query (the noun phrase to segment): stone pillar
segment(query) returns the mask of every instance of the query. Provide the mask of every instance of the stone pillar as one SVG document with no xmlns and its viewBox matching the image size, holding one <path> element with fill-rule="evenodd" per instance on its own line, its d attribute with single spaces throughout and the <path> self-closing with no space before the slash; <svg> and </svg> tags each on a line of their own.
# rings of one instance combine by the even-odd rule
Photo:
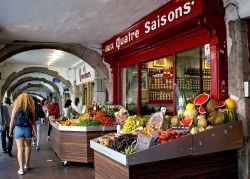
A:
<svg viewBox="0 0 250 179">
<path fill-rule="evenodd" d="M 94 97 L 97 103 L 98 102 L 106 102 L 106 88 L 104 83 L 104 79 L 102 79 L 102 78 L 99 74 L 95 73 L 95 80 L 94 85 L 95 83 L 94 90 Z"/>
<path fill-rule="evenodd" d="M 249 57 L 248 46 L 248 36 L 247 21 L 240 19 L 238 14 L 236 2 L 232 0 L 224 0 L 224 5 L 226 9 L 226 14 L 225 19 L 227 28 L 228 36 L 227 40 L 228 48 L 228 73 L 229 71 L 228 78 L 229 82 L 228 83 L 229 93 L 230 97 L 237 101 L 237 111 L 239 120 L 242 120 L 243 124 L 244 146 L 242 149 L 238 150 L 238 174 L 239 178 L 250 178 L 249 171 L 250 171 L 249 160 L 250 160 L 249 155 L 250 148 L 249 143 L 250 116 L 250 98 L 244 98 L 244 81 L 249 81 L 249 65 L 248 61 Z"/>
</svg>

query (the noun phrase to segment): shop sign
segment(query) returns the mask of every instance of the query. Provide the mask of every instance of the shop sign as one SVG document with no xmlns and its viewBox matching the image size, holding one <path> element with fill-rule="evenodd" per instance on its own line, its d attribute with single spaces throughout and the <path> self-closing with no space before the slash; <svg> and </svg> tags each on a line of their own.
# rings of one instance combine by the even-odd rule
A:
<svg viewBox="0 0 250 179">
<path fill-rule="evenodd" d="M 87 73 L 85 65 L 81 68 L 79 68 L 79 78 L 81 82 L 84 78 L 85 79 L 91 77 L 91 73 L 89 70 Z"/>
<path fill-rule="evenodd" d="M 198 16 L 202 14 L 202 0 L 173 0 L 147 16 L 140 21 L 121 33 L 109 40 L 102 44 L 102 52 L 103 56 L 106 56 L 128 47 L 139 42 L 169 29 L 188 20 Z"/>
</svg>

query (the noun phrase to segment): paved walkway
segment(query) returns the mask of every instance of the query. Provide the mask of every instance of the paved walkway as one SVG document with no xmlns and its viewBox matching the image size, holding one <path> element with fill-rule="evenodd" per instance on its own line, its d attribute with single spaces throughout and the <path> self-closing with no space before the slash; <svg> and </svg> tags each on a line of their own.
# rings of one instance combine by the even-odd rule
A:
<svg viewBox="0 0 250 179">
<path fill-rule="evenodd" d="M 69 163 L 69 166 L 64 167 L 59 158 L 55 154 L 50 144 L 46 139 L 47 135 L 47 126 L 42 124 L 42 139 L 40 149 L 39 151 L 35 150 L 35 147 L 33 147 L 31 156 L 31 160 L 30 165 L 33 168 L 22 176 L 17 174 L 18 168 L 18 164 L 16 156 L 17 152 L 16 148 L 16 144 L 14 141 L 13 148 L 13 153 L 14 157 L 10 157 L 6 154 L 2 154 L 2 147 L 0 150 L 0 179 L 58 179 L 78 179 L 82 178 L 87 179 L 94 179 L 94 168 L 93 164 Z"/>
</svg>

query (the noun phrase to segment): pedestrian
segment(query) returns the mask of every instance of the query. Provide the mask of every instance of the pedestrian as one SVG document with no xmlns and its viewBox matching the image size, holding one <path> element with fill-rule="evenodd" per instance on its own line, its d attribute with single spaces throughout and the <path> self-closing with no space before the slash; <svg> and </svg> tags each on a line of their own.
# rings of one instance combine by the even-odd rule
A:
<svg viewBox="0 0 250 179">
<path fill-rule="evenodd" d="M 72 107 L 77 113 L 81 114 L 82 113 L 81 106 L 79 103 L 80 101 L 78 97 L 76 97 L 74 102 L 72 106 Z"/>
<path fill-rule="evenodd" d="M 51 102 L 49 103 L 48 108 L 48 125 L 49 123 L 48 133 L 47 140 L 50 140 L 50 135 L 52 128 L 52 126 L 49 121 L 50 119 L 50 117 L 52 117 L 56 119 L 59 118 L 60 114 L 59 104 L 56 102 L 56 98 L 54 97 L 53 97 Z"/>
<path fill-rule="evenodd" d="M 39 103 L 37 98 L 35 97 L 33 97 L 34 104 L 35 108 L 35 120 L 37 132 L 37 140 L 34 140 L 33 138 L 32 142 L 34 147 L 36 143 L 36 150 L 40 150 L 41 133 L 41 119 L 45 117 L 45 115 L 43 111 L 42 107 Z"/>
<path fill-rule="evenodd" d="M 70 110 L 72 101 L 69 99 L 67 99 L 64 106 L 63 111 L 63 117 L 65 117 L 69 118 L 70 116 Z"/>
<path fill-rule="evenodd" d="M 46 117 L 42 118 L 42 124 L 45 124 L 45 122 L 48 117 L 48 104 L 47 99 L 43 99 L 41 104 L 44 112 L 45 116 Z"/>
<path fill-rule="evenodd" d="M 24 169 L 26 170 L 30 169 L 30 165 L 29 160 L 30 162 L 31 148 L 31 138 L 36 139 L 37 131 L 36 132 L 35 117 L 35 110 L 34 103 L 30 96 L 26 93 L 21 93 L 17 98 L 14 103 L 11 118 L 9 131 L 9 135 L 13 137 L 13 128 L 14 130 L 14 137 L 16 141 L 17 147 L 17 155 L 19 166 L 18 174 L 23 175 L 24 173 Z M 25 153 L 25 160 L 23 157 L 23 153 Z"/>
<path fill-rule="evenodd" d="M 9 134 L 9 130 L 10 118 L 12 110 L 11 101 L 9 97 L 6 97 L 4 102 L 5 104 L 1 106 L 2 118 L 1 122 L 2 130 L 1 135 L 2 145 L 3 153 L 9 153 L 7 154 L 11 157 L 14 155 L 12 155 L 13 137 L 10 137 Z M 7 137 L 7 141 L 6 143 L 6 139 Z"/>
</svg>

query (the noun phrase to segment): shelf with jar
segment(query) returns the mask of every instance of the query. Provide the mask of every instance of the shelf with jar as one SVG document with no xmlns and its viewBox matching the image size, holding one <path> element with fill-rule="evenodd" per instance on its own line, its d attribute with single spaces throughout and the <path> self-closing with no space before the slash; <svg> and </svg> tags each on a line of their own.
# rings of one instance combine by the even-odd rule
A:
<svg viewBox="0 0 250 179">
<path fill-rule="evenodd" d="M 155 100 L 160 101 L 166 101 L 170 100 L 168 101 L 173 101 L 174 95 L 172 91 L 169 92 L 165 91 L 150 91 L 149 94 L 149 101 L 157 101 Z"/>
<path fill-rule="evenodd" d="M 149 75 L 149 90 L 173 90 L 173 79 L 171 78 L 160 78 L 150 77 Z"/>
</svg>

